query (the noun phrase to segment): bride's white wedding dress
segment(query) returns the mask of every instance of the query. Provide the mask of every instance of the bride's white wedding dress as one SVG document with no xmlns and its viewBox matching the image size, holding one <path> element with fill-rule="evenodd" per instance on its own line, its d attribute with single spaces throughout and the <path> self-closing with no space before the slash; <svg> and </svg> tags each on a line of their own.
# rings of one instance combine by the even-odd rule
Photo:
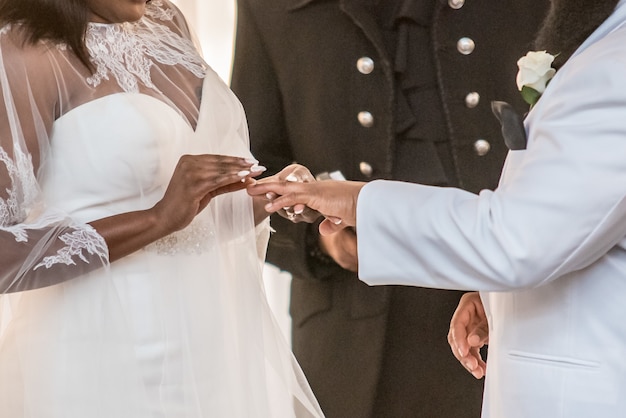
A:
<svg viewBox="0 0 626 418">
<path fill-rule="evenodd" d="M 215 154 L 249 156 L 245 116 L 237 99 L 215 73 L 204 64 L 187 41 L 182 19 L 167 1 L 153 0 L 141 22 L 121 25 L 89 25 L 87 42 L 96 73 L 91 77 L 64 45 L 34 45 L 20 56 L 25 72 L 16 71 L 14 54 L 18 44 L 20 28 L 3 28 L 0 37 L 0 78 L 5 106 L 0 142 L 0 264 L 4 265 L 0 276 L 0 344 L 0 416 L 8 418 L 240 418 L 322 417 L 322 413 L 269 310 L 261 281 L 262 259 L 270 225 L 254 226 L 251 202 L 245 191 L 219 196 L 186 228 L 110 265 L 105 242 L 86 222 L 117 214 L 149 208 L 161 198 L 181 154 Z M 192 73 L 197 83 L 183 84 Z"/>
</svg>

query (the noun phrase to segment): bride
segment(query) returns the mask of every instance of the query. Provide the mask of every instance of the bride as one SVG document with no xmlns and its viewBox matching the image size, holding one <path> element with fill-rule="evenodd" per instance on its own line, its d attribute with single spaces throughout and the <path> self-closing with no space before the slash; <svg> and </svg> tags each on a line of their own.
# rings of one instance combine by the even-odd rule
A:
<svg viewBox="0 0 626 418">
<path fill-rule="evenodd" d="M 0 409 L 7 418 L 163 418 L 250 417 L 260 418 L 321 417 L 322 413 L 267 307 L 261 280 L 261 266 L 269 230 L 266 212 L 241 190 L 263 169 L 249 153 L 245 115 L 236 97 L 199 56 L 181 13 L 167 0 L 0 0 L 0 309 Z M 302 168 L 290 166 L 276 176 L 283 178 Z"/>
</svg>

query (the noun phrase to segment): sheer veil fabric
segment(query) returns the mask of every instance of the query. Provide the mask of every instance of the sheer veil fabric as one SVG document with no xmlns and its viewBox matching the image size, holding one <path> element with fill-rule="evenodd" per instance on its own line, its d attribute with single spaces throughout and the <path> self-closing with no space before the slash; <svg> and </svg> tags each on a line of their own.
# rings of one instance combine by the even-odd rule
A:
<svg viewBox="0 0 626 418">
<path fill-rule="evenodd" d="M 198 55 L 184 21 L 177 9 L 166 0 L 152 0 L 144 17 L 139 22 L 109 25 L 89 24 L 86 41 L 95 72 L 90 73 L 64 45 L 47 42 L 24 44 L 24 30 L 18 24 L 0 29 L 0 275 L 0 411 L 12 418 L 91 418 L 322 417 L 322 412 L 271 314 L 265 298 L 261 276 L 263 252 L 269 233 L 269 225 L 254 226 L 250 199 L 244 191 L 217 197 L 188 227 L 110 265 L 106 243 L 87 222 L 119 213 L 150 208 L 161 198 L 180 155 L 201 153 L 249 156 L 246 119 L 238 99 Z"/>
</svg>

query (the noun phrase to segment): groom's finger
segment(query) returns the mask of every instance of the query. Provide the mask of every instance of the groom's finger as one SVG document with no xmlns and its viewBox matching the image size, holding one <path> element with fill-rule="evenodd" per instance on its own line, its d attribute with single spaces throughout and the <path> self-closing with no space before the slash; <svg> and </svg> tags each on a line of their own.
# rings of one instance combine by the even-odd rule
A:
<svg viewBox="0 0 626 418">
<path fill-rule="evenodd" d="M 291 211 L 295 206 L 302 210 L 307 206 L 308 200 L 306 193 L 301 192 L 303 183 L 289 182 L 277 182 L 275 183 L 265 183 L 262 185 L 253 186 L 255 189 L 255 194 L 273 193 L 277 195 L 277 197 L 266 204 L 265 210 L 269 212 L 274 212 L 289 207 Z M 260 190 L 256 190 L 256 186 L 260 188 Z"/>
<path fill-rule="evenodd" d="M 291 183 L 272 181 L 265 181 L 261 180 L 256 182 L 255 184 L 252 184 L 247 187 L 248 194 L 252 196 L 264 195 L 270 193 L 276 196 L 284 195 L 286 192 L 286 187 L 296 184 L 297 183 Z"/>
</svg>

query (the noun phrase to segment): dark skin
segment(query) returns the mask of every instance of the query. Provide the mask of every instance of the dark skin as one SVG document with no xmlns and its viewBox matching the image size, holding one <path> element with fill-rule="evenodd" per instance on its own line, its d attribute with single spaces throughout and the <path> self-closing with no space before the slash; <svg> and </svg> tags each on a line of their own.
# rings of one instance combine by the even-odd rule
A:
<svg viewBox="0 0 626 418">
<path fill-rule="evenodd" d="M 114 262 L 156 241 L 188 226 L 197 215 L 205 209 L 213 198 L 222 194 L 240 191 L 255 182 L 254 178 L 266 170 L 253 157 L 202 154 L 198 155 L 183 155 L 178 161 L 161 199 L 152 207 L 93 220 L 89 223 L 105 241 L 108 252 L 108 262 Z M 0 294 L 35 289 L 56 284 L 97 268 L 100 263 L 92 263 L 77 272 L 61 263 L 45 269 L 38 269 L 25 273 L 21 272 L 22 264 L 20 248 L 16 246 L 1 252 Z M 140 19 L 145 10 L 145 4 L 138 0 L 86 0 L 86 5 L 91 12 L 89 20 L 93 22 L 112 23 Z M 173 86 L 178 81 L 189 85 L 187 89 L 179 91 L 197 107 L 189 106 L 185 115 L 194 129 L 200 97 L 193 97 L 194 90 L 202 84 L 203 80 L 190 73 L 180 71 L 174 73 L 178 78 L 171 79 Z M 41 100 L 41 108 L 50 109 L 49 103 L 55 103 L 58 92 L 48 78 L 43 78 L 34 73 L 32 86 L 38 93 L 34 100 Z M 36 173 L 39 169 L 40 159 L 36 124 L 24 123 L 22 133 Z M 251 198 L 255 225 L 267 218 L 268 212 L 263 208 L 269 199 L 264 195 Z M 6 199 L 11 190 L 13 179 L 4 164 L 0 164 L 0 198 Z M 305 167 L 292 165 L 267 180 L 283 181 L 290 175 L 312 176 Z M 47 129 L 52 129 L 54 118 L 59 116 L 50 111 L 41 113 L 41 121 Z M 10 122 L 4 113 L 0 125 L 4 137 L 11 138 Z M 48 229 L 29 231 L 31 239 L 44 242 Z M 45 255 L 54 254 L 57 248 L 54 242 L 46 240 L 50 246 Z M 15 105 L 19 108 L 27 105 L 18 99 Z M 85 78 L 92 74 L 85 66 Z M 19 273 L 21 278 L 18 282 L 13 279 Z M 91 254 L 97 258 L 99 254 Z"/>
<path fill-rule="evenodd" d="M 265 168 L 257 166 L 256 161 L 239 157 L 216 155 L 186 155 L 181 157 L 162 199 L 150 209 L 125 213 L 97 220 L 90 223 L 106 241 L 109 251 L 109 260 L 112 262 L 130 254 L 157 240 L 186 227 L 209 203 L 215 196 L 244 189 L 256 182 L 254 178 L 263 172 Z M 285 167 L 280 173 L 262 180 L 269 182 L 283 181 L 294 174 L 310 176 L 310 172 L 304 167 L 295 164 Z M 269 199 L 264 195 L 253 197 L 253 211 L 255 224 L 261 223 L 270 213 L 264 208 Z M 311 213 L 311 219 L 320 215 L 307 209 L 306 213 Z"/>
<path fill-rule="evenodd" d="M 90 223 L 106 241 L 109 251 L 109 260 L 112 262 L 130 254 L 157 240 L 186 227 L 209 203 L 215 196 L 244 189 L 254 178 L 265 170 L 257 165 L 257 161 L 239 157 L 216 155 L 186 155 L 181 157 L 162 199 L 152 208 L 145 210 L 125 213 L 97 220 Z M 87 6 L 90 10 L 90 22 L 113 23 L 138 20 L 144 15 L 146 0 L 87 0 Z M 262 196 L 253 198 L 255 223 L 259 223 L 269 215 L 263 208 L 268 199 Z M 291 173 L 294 168 L 287 167 L 284 171 L 271 178 L 282 179 Z"/>
<path fill-rule="evenodd" d="M 108 246 L 110 261 L 115 261 L 161 238 L 186 227 L 209 203 L 211 199 L 221 194 L 240 190 L 246 187 L 250 178 L 261 173 L 250 173 L 255 163 L 240 157 L 213 155 L 185 155 L 179 160 L 163 198 L 152 208 L 145 210 L 125 213 L 97 220 L 90 223 L 105 240 Z M 268 214 L 264 211 L 258 211 L 255 221 L 259 221 Z M 262 204 L 263 198 L 254 199 Z"/>
</svg>

